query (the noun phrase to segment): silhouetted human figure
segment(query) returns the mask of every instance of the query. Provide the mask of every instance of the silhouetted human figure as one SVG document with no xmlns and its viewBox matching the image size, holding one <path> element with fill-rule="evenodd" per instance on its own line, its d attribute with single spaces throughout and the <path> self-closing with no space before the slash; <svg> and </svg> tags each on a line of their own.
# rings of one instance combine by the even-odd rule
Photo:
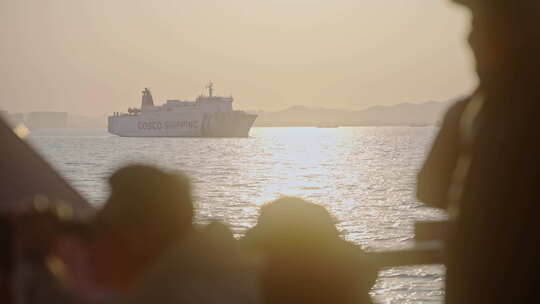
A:
<svg viewBox="0 0 540 304">
<path fill-rule="evenodd" d="M 272 202 L 262 207 L 257 225 L 248 232 L 242 241 L 246 247 L 261 256 L 262 262 L 260 277 L 264 302 L 269 304 L 331 303 L 370 303 L 369 291 L 377 276 L 377 271 L 369 266 L 364 258 L 364 252 L 356 246 L 341 239 L 331 216 L 324 207 L 310 203 L 298 198 L 286 197 Z"/>
<path fill-rule="evenodd" d="M 141 271 L 164 251 L 174 241 L 193 230 L 192 224 L 193 208 L 191 189 L 188 178 L 180 173 L 176 174 L 168 173 L 152 167 L 143 165 L 131 165 L 118 170 L 110 178 L 111 194 L 103 207 L 96 215 L 92 225 L 93 253 L 96 269 L 96 279 L 105 286 L 115 290 L 126 291 L 131 287 Z"/>
<path fill-rule="evenodd" d="M 540 145 L 538 141 L 538 124 L 540 114 L 540 2 L 535 0 L 457 0 L 471 9 L 473 16 L 470 43 L 475 55 L 480 84 L 475 94 L 467 103 L 458 119 L 449 124 L 451 129 L 443 127 L 440 134 L 449 133 L 457 134 L 457 140 L 443 136 L 444 146 L 449 147 L 446 153 L 437 148 L 437 143 L 420 176 L 424 185 L 419 185 L 419 197 L 438 207 L 447 207 L 453 222 L 448 250 L 447 285 L 447 303 L 525 303 L 536 302 L 540 297 L 540 290 L 537 285 L 540 268 L 540 260 L 534 248 L 540 242 L 540 228 L 537 223 L 540 209 Z M 447 199 L 431 191 L 427 172 L 436 172 L 439 168 L 453 168 Z M 444 180 L 450 180 L 446 177 L 433 179 L 432 189 L 445 189 Z M 439 174 L 447 176 L 449 170 L 441 169 Z M 451 148 L 454 141 L 458 144 L 456 149 Z"/>
<path fill-rule="evenodd" d="M 133 304 L 157 303 L 236 304 L 255 304 L 262 303 L 255 261 L 251 261 L 240 249 L 230 230 L 221 223 L 213 223 L 200 230 L 192 233 L 175 243 L 146 269 L 127 299 L 126 303 Z"/>
<path fill-rule="evenodd" d="M 468 103 L 469 99 L 465 99 L 457 102 L 451 106 L 445 115 L 440 130 L 433 143 L 430 151 L 417 177 L 417 196 L 419 200 L 432 206 L 440 208 L 447 208 L 448 194 L 456 164 L 460 154 L 459 145 L 460 144 L 459 133 L 460 118 Z"/>
<path fill-rule="evenodd" d="M 97 215 L 93 225 L 94 233 L 94 250 L 98 281 L 105 287 L 119 292 L 124 303 L 257 303 L 258 299 L 254 268 L 245 260 L 237 248 L 237 244 L 227 227 L 216 223 L 201 230 L 195 229 L 192 223 L 193 215 L 193 206 L 190 183 L 187 177 L 180 173 L 169 173 L 152 167 L 141 165 L 132 165 L 119 170 L 110 177 L 112 193 L 102 210 Z"/>
</svg>

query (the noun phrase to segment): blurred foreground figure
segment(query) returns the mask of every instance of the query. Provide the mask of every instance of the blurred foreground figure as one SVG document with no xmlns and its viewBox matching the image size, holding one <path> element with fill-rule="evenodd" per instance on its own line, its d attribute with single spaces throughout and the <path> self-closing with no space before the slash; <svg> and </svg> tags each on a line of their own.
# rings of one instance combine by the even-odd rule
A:
<svg viewBox="0 0 540 304">
<path fill-rule="evenodd" d="M 132 165 L 119 170 L 110 177 L 112 192 L 104 207 L 97 215 L 93 227 L 94 251 L 97 279 L 102 286 L 121 293 L 123 303 L 257 303 L 257 292 L 254 269 L 244 260 L 236 246 L 236 242 L 228 228 L 220 224 L 212 224 L 200 232 L 192 226 L 193 208 L 190 182 L 184 174 L 168 173 L 155 168 L 141 165 Z"/>
<path fill-rule="evenodd" d="M 449 113 L 425 165 L 419 175 L 418 195 L 420 199 L 437 207 L 447 208 L 453 222 L 448 250 L 447 285 L 447 303 L 530 303 L 540 301 L 540 290 L 537 285 L 540 262 L 535 246 L 540 242 L 540 227 L 537 223 L 540 210 L 540 146 L 538 138 L 538 128 L 540 114 L 540 0 L 455 0 L 471 9 L 473 16 L 470 43 L 476 58 L 476 68 L 481 83 L 471 99 L 455 106 Z"/>
<path fill-rule="evenodd" d="M 286 197 L 272 202 L 262 208 L 257 225 L 248 232 L 243 240 L 246 246 L 263 257 L 263 264 L 260 275 L 264 299 L 264 303 L 274 304 L 329 303 L 339 304 L 344 303 L 370 303 L 369 291 L 374 283 L 377 275 L 376 271 L 367 265 L 361 249 L 341 239 L 330 214 L 321 206 L 310 203 L 298 198 Z"/>
</svg>

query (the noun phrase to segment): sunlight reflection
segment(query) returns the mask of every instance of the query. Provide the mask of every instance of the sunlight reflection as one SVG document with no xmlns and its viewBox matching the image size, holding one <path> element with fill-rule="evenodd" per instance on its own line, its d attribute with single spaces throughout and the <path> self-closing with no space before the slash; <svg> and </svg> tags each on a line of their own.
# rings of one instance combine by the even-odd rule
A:
<svg viewBox="0 0 540 304">
<path fill-rule="evenodd" d="M 262 202 L 273 199 L 281 195 L 294 195 L 301 196 L 305 194 L 307 189 L 313 193 L 323 194 L 326 190 L 324 187 L 324 179 L 334 163 L 332 159 L 336 157 L 334 154 L 333 147 L 339 144 L 340 139 L 343 137 L 344 129 L 323 129 L 304 127 L 306 128 L 283 128 L 276 130 L 272 130 L 272 134 L 271 143 L 275 152 L 264 160 L 272 164 L 268 169 L 270 170 L 269 174 L 273 176 L 280 176 L 278 183 L 267 183 L 262 191 L 263 194 L 259 202 Z"/>
<path fill-rule="evenodd" d="M 325 206 L 337 219 L 337 226 L 344 238 L 370 250 L 379 250 L 403 248 L 412 244 L 413 223 L 418 220 L 442 220 L 442 212 L 424 207 L 416 201 L 414 194 L 415 175 L 433 136 L 434 128 L 384 127 L 342 127 L 338 128 L 253 128 L 249 138 L 215 138 L 205 139 L 183 138 L 123 138 L 97 134 L 93 136 L 51 136 L 30 134 L 30 138 L 73 184 L 98 206 L 108 196 L 107 176 L 117 167 L 129 162 L 145 161 L 170 169 L 184 170 L 192 177 L 195 189 L 197 208 L 196 221 L 202 224 L 216 218 L 227 223 L 238 237 L 255 224 L 261 205 L 284 194 L 298 196 Z M 429 292 L 440 292 L 440 283 L 432 280 L 441 276 L 440 268 L 427 271 L 434 276 L 412 275 L 411 283 L 424 284 Z M 399 291 L 387 290 L 383 280 L 374 290 L 375 294 L 394 295 Z M 392 280 L 396 276 L 389 274 L 384 280 Z"/>
</svg>

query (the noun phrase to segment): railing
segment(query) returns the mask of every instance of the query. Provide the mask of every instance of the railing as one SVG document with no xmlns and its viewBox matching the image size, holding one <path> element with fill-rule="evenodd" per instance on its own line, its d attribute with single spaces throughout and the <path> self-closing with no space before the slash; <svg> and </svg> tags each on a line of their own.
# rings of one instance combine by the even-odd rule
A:
<svg viewBox="0 0 540 304">
<path fill-rule="evenodd" d="M 415 246 L 409 249 L 379 252 L 372 252 L 368 254 L 377 268 L 405 266 L 436 264 L 444 264 L 446 260 L 445 257 L 445 246 L 448 230 L 448 222 L 417 222 L 415 225 Z"/>
</svg>

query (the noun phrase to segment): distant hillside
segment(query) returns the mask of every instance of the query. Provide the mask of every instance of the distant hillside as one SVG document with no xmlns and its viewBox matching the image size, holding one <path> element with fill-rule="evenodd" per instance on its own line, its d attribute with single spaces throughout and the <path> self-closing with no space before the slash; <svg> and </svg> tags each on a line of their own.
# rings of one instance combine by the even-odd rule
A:
<svg viewBox="0 0 540 304">
<path fill-rule="evenodd" d="M 107 119 L 105 116 L 101 117 L 88 117 L 80 115 L 62 112 L 41 112 L 19 113 L 9 113 L 6 111 L 1 111 L 0 115 L 10 124 L 14 126 L 22 123 L 28 127 L 36 129 L 61 128 L 94 128 L 92 129 L 106 128 L 107 123 Z M 65 120 L 60 123 L 55 120 L 58 120 L 58 115 L 62 116 L 61 119 Z"/>
<path fill-rule="evenodd" d="M 375 106 L 362 110 L 354 111 L 326 108 L 318 108 L 303 106 L 295 106 L 279 111 L 255 111 L 259 116 L 255 122 L 255 126 L 306 126 L 329 125 L 352 126 L 373 126 L 396 125 L 412 125 L 416 126 L 437 124 L 446 110 L 454 101 L 439 102 L 431 101 L 423 103 L 405 103 L 389 106 Z M 106 116 L 98 117 L 90 117 L 69 113 L 67 120 L 67 128 L 106 128 L 107 120 Z M 2 114 L 12 122 L 24 122 L 27 113 L 8 113 L 4 111 Z"/>
<path fill-rule="evenodd" d="M 364 110 L 356 111 L 322 108 L 314 108 L 303 106 L 294 106 L 281 111 L 272 112 L 262 111 L 256 112 L 259 116 L 254 124 L 257 126 L 311 126 L 332 124 L 336 125 L 347 126 L 378 125 L 432 125 L 438 122 L 446 110 L 452 103 L 452 101 L 442 102 L 429 101 L 431 102 L 416 104 L 410 103 L 406 103 L 390 106 L 375 106 Z"/>
</svg>

